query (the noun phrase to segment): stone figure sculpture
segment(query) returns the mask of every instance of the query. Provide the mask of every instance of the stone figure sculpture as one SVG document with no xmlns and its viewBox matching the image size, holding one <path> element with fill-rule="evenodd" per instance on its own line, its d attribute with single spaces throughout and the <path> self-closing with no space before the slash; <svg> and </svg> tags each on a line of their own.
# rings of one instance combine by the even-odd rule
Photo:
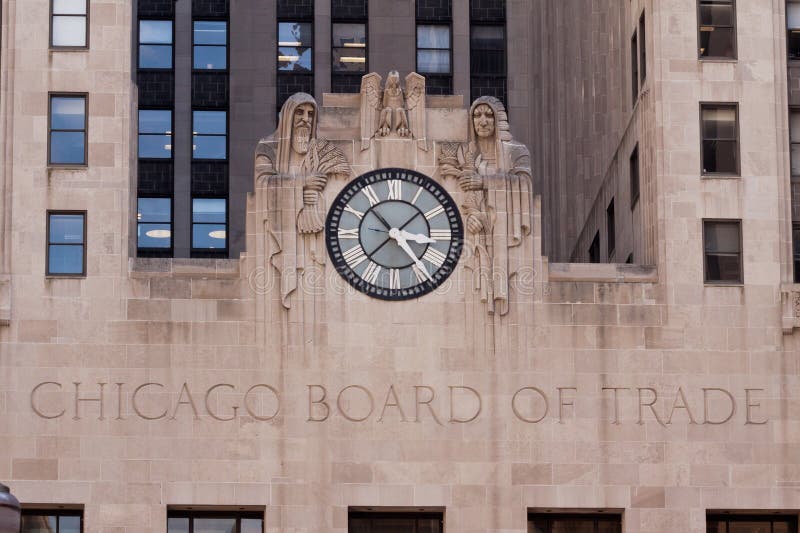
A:
<svg viewBox="0 0 800 533">
<path fill-rule="evenodd" d="M 385 138 L 394 133 L 400 138 L 416 139 L 420 149 L 428 151 L 425 116 L 425 78 L 417 73 L 410 73 L 405 80 L 405 91 L 400 84 L 400 77 L 398 71 L 391 71 L 387 77 L 385 88 L 381 88 L 382 77 L 376 73 L 371 73 L 362 77 L 361 92 L 361 124 L 362 150 L 367 150 L 373 137 Z"/>
<path fill-rule="evenodd" d="M 296 93 L 287 100 L 282 107 L 276 132 L 258 142 L 255 155 L 255 177 L 257 186 L 266 187 L 268 204 L 265 209 L 272 243 L 269 254 L 271 264 L 280 273 L 281 297 L 284 307 L 289 308 L 289 295 L 297 288 L 298 280 L 297 271 L 306 269 L 309 262 L 324 263 L 324 244 L 316 242 L 324 228 L 325 212 L 323 193 L 328 181 L 337 177 L 349 178 L 352 173 L 350 165 L 341 149 L 329 141 L 317 136 L 318 108 L 313 96 L 304 93 Z"/>
<path fill-rule="evenodd" d="M 456 178 L 464 195 L 462 207 L 469 236 L 467 247 L 471 249 L 482 301 L 487 302 L 489 314 L 507 315 L 509 308 L 509 282 L 518 273 L 530 243 L 525 246 L 531 231 L 531 197 L 532 182 L 529 151 L 525 146 L 513 139 L 505 106 L 495 97 L 482 97 L 475 100 L 470 109 L 469 141 L 466 145 L 453 143 L 443 146 L 439 158 L 439 172 L 441 176 Z"/>
</svg>

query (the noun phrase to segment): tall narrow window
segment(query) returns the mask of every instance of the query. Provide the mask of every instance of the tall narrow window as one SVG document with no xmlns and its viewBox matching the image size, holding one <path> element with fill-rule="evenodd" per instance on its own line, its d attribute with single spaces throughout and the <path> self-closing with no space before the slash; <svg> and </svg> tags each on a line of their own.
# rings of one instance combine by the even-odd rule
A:
<svg viewBox="0 0 800 533">
<path fill-rule="evenodd" d="M 88 44 L 88 0 L 51 0 L 51 47 L 56 48 L 86 48 Z"/>
<path fill-rule="evenodd" d="M 279 110 L 287 99 L 294 93 L 299 92 L 313 93 L 314 80 L 313 75 L 314 64 L 313 59 L 313 11 L 311 11 L 311 18 L 307 20 L 283 20 L 278 22 L 277 77 L 277 109 Z"/>
<path fill-rule="evenodd" d="M 192 152 L 194 160 L 225 160 L 227 156 L 227 112 L 215 110 L 211 111 L 201 110 L 194 110 L 193 115 L 193 141 Z"/>
<path fill-rule="evenodd" d="M 621 517 L 612 515 L 570 514 L 530 514 L 529 519 L 529 532 L 534 533 L 560 533 L 564 532 L 609 533 L 621 533 L 622 529 Z"/>
<path fill-rule="evenodd" d="M 263 533 L 263 514 L 248 512 L 229 512 L 221 511 L 209 512 L 187 511 L 169 511 L 167 521 L 167 533 L 188 533 L 192 532 L 199 533 Z"/>
<path fill-rule="evenodd" d="M 138 158 L 143 159 L 168 159 L 172 157 L 172 110 L 164 110 L 140 109 L 138 116 Z"/>
<path fill-rule="evenodd" d="M 595 235 L 591 243 L 588 251 L 590 263 L 600 263 L 600 235 L 598 230 Z"/>
<path fill-rule="evenodd" d="M 643 86 L 646 79 L 647 71 L 646 37 L 645 16 L 645 12 L 643 11 L 639 20 L 639 34 L 638 38 L 639 42 L 639 61 L 640 85 Z"/>
<path fill-rule="evenodd" d="M 155 198 L 139 197 L 137 215 L 137 247 L 141 250 L 162 250 L 171 248 L 172 242 L 172 202 L 171 198 Z"/>
<path fill-rule="evenodd" d="M 640 174 L 639 151 L 639 146 L 637 144 L 631 154 L 629 162 L 630 187 L 631 209 L 634 208 L 639 198 L 640 192 Z"/>
<path fill-rule="evenodd" d="M 173 63 L 173 20 L 139 20 L 139 56 L 138 61 L 139 69 L 172 69 Z"/>
<path fill-rule="evenodd" d="M 21 524 L 21 533 L 81 533 L 82 529 L 82 515 L 81 511 L 67 510 L 31 510 L 25 509 L 22 511 Z"/>
<path fill-rule="evenodd" d="M 631 72 L 632 94 L 632 105 L 635 105 L 638 99 L 639 89 L 638 55 L 638 42 L 636 33 L 635 31 L 631 39 Z"/>
<path fill-rule="evenodd" d="M 332 35 L 332 61 L 331 88 L 333 93 L 357 93 L 360 89 L 361 77 L 368 72 L 368 33 L 367 29 L 368 15 L 368 0 L 332 0 L 331 5 Z"/>
<path fill-rule="evenodd" d="M 607 208 L 606 213 L 607 232 L 608 254 L 609 260 L 613 257 L 615 250 L 615 213 L 614 200 L 613 197 Z"/>
<path fill-rule="evenodd" d="M 472 101 L 482 96 L 493 96 L 499 99 L 507 105 L 507 65 L 506 4 L 505 0 L 470 0 L 470 97 Z"/>
<path fill-rule="evenodd" d="M 736 17 L 734 0 L 699 0 L 699 58 L 704 59 L 735 59 L 737 55 L 736 46 Z"/>
<path fill-rule="evenodd" d="M 786 7 L 787 27 L 787 48 L 789 60 L 800 60 L 800 1 L 796 0 L 789 0 Z"/>
<path fill-rule="evenodd" d="M 791 173 L 792 177 L 800 177 L 800 109 L 792 109 L 790 112 L 790 126 L 791 160 Z"/>
<path fill-rule="evenodd" d="M 793 223 L 793 236 L 794 278 L 794 283 L 800 283 L 800 223 Z"/>
<path fill-rule="evenodd" d="M 225 70 L 227 66 L 227 21 L 195 20 L 193 24 L 193 68 L 197 70 Z"/>
<path fill-rule="evenodd" d="M 54 212 L 47 213 L 47 266 L 46 271 L 48 275 L 81 276 L 85 274 L 85 245 L 86 231 L 85 222 L 86 216 L 85 212 Z"/>
<path fill-rule="evenodd" d="M 227 245 L 227 229 L 226 200 L 222 198 L 194 198 L 192 202 L 192 250 L 225 250 Z"/>
<path fill-rule="evenodd" d="M 50 125 L 49 140 L 49 165 L 86 165 L 86 95 L 51 95 L 49 121 Z"/>
<path fill-rule="evenodd" d="M 419 24 L 417 27 L 417 71 L 426 74 L 443 74 L 447 75 L 451 74 L 451 50 L 450 27 L 445 25 L 435 25 Z"/>
<path fill-rule="evenodd" d="M 733 104 L 701 104 L 702 146 L 702 174 L 739 175 L 739 152 L 737 106 Z"/>
<path fill-rule="evenodd" d="M 703 220 L 705 267 L 705 283 L 731 283 L 738 284 L 743 282 L 742 265 L 741 234 L 741 222 L 737 220 Z"/>
</svg>

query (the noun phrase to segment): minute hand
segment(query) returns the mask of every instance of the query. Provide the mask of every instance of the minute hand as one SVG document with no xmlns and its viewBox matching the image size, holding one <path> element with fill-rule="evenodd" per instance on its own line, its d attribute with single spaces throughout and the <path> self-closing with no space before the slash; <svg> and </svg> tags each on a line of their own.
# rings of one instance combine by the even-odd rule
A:
<svg viewBox="0 0 800 533">
<path fill-rule="evenodd" d="M 411 240 L 417 243 L 422 244 L 432 244 L 438 242 L 433 239 L 425 235 L 421 234 L 413 234 L 404 230 L 399 230 L 399 233 L 402 238 L 406 240 Z"/>
<path fill-rule="evenodd" d="M 428 272 L 424 265 L 414 253 L 411 249 L 408 244 L 399 231 L 392 229 L 390 232 L 390 237 L 394 239 L 405 253 L 412 259 L 414 263 L 424 274 L 429 281 L 433 281 L 433 279 Z"/>
</svg>

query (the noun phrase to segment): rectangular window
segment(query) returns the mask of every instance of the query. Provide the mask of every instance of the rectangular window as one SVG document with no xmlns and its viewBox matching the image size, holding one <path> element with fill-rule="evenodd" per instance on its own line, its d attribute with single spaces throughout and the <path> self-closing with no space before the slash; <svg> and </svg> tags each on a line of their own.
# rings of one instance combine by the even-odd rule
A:
<svg viewBox="0 0 800 533">
<path fill-rule="evenodd" d="M 800 283 L 800 223 L 793 223 L 793 236 L 794 278 L 794 283 Z"/>
<path fill-rule="evenodd" d="M 85 212 L 47 212 L 47 275 L 54 275 L 81 276 L 85 275 L 85 249 L 86 231 L 85 222 L 86 216 Z"/>
<path fill-rule="evenodd" d="M 566 514 L 551 514 L 529 514 L 529 533 L 563 533 L 567 532 L 582 533 L 621 533 L 622 529 L 621 516 L 617 515 Z"/>
<path fill-rule="evenodd" d="M 153 249 L 162 250 L 171 248 L 172 220 L 171 212 L 172 206 L 172 198 L 156 198 L 140 197 L 138 201 L 137 218 L 137 248 L 142 249 Z"/>
<path fill-rule="evenodd" d="M 796 109 L 792 109 L 790 112 L 790 127 L 791 173 L 793 177 L 800 177 L 800 110 Z"/>
<path fill-rule="evenodd" d="M 634 262 L 634 258 L 633 253 L 630 253 L 627 258 L 626 260 L 626 264 L 633 264 Z"/>
<path fill-rule="evenodd" d="M 278 22 L 278 71 L 309 74 L 313 69 L 313 55 L 312 51 L 313 37 L 313 24 L 304 22 Z"/>
<path fill-rule="evenodd" d="M 172 155 L 172 110 L 140 109 L 138 113 L 138 158 L 143 159 L 170 159 Z"/>
<path fill-rule="evenodd" d="M 702 174 L 739 175 L 739 170 L 738 116 L 736 104 L 701 104 L 702 152 Z"/>
<path fill-rule="evenodd" d="M 639 89 L 638 55 L 638 41 L 636 32 L 634 32 L 631 41 L 631 71 L 632 93 L 632 105 L 635 105 L 638 99 Z"/>
<path fill-rule="evenodd" d="M 51 26 L 50 45 L 54 48 L 88 48 L 88 0 L 51 0 Z"/>
<path fill-rule="evenodd" d="M 81 511 L 69 510 L 33 510 L 25 509 L 22 511 L 21 524 L 21 533 L 81 533 L 82 529 L 82 515 Z"/>
<path fill-rule="evenodd" d="M 443 515 L 439 513 L 430 513 L 426 512 L 410 513 L 356 512 L 350 511 L 348 519 L 348 530 L 352 532 L 367 533 L 401 532 L 406 533 L 443 533 Z"/>
<path fill-rule="evenodd" d="M 789 60 L 800 60 L 800 1 L 794 0 L 789 0 L 786 7 L 787 11 L 786 15 L 787 19 L 787 48 Z"/>
<path fill-rule="evenodd" d="M 705 268 L 705 283 L 728 283 L 743 284 L 741 238 L 741 220 L 703 220 Z"/>
<path fill-rule="evenodd" d="M 86 95 L 50 95 L 49 130 L 49 164 L 56 165 L 86 165 Z"/>
<path fill-rule="evenodd" d="M 734 0 L 699 0 L 698 10 L 699 14 L 699 58 L 704 59 L 733 59 L 737 58 L 736 43 L 736 17 Z"/>
<path fill-rule="evenodd" d="M 193 68 L 197 70 L 227 70 L 227 21 L 195 20 L 193 24 Z"/>
<path fill-rule="evenodd" d="M 450 26 L 446 25 L 439 25 L 417 24 L 417 72 L 424 74 L 451 74 L 451 51 Z"/>
<path fill-rule="evenodd" d="M 472 73 L 490 76 L 497 75 L 506 76 L 505 27 L 501 25 L 476 25 L 471 29 L 470 40 L 471 55 L 470 57 Z"/>
<path fill-rule="evenodd" d="M 631 209 L 633 209 L 638 201 L 640 194 L 640 177 L 639 148 L 638 143 L 631 154 L 629 162 L 630 187 L 631 203 Z"/>
<path fill-rule="evenodd" d="M 347 73 L 362 74 L 366 73 L 367 50 L 366 25 L 361 23 L 332 23 L 332 58 L 333 62 L 332 67 L 334 73 Z"/>
<path fill-rule="evenodd" d="M 613 197 L 607 208 L 606 212 L 607 232 L 608 253 L 609 261 L 612 257 L 615 250 L 615 213 L 614 200 Z"/>
<path fill-rule="evenodd" d="M 470 97 L 471 101 L 483 96 L 493 96 L 507 104 L 507 57 L 506 4 L 505 0 L 470 0 Z"/>
<path fill-rule="evenodd" d="M 233 512 L 224 512 L 168 511 L 167 533 L 264 533 L 263 515 L 259 513 Z"/>
<path fill-rule="evenodd" d="M 193 198 L 192 203 L 192 248 L 198 250 L 225 250 L 227 245 L 227 235 L 226 198 Z"/>
<path fill-rule="evenodd" d="M 600 263 L 600 235 L 598 231 L 595 235 L 591 243 L 588 251 L 590 263 Z"/>
<path fill-rule="evenodd" d="M 784 516 L 780 517 L 772 516 L 737 516 L 725 515 L 723 516 L 708 516 L 706 531 L 709 533 L 797 533 L 797 521 L 796 517 Z"/>
<path fill-rule="evenodd" d="M 173 20 L 139 20 L 139 49 L 138 65 L 139 69 L 172 69 L 173 65 Z"/>
<path fill-rule="evenodd" d="M 639 58 L 640 84 L 643 86 L 646 79 L 647 71 L 646 39 L 645 16 L 645 12 L 643 11 L 639 20 Z"/>
<path fill-rule="evenodd" d="M 225 160 L 227 156 L 227 111 L 218 111 L 194 110 L 193 115 L 193 141 L 192 152 L 194 160 Z"/>
</svg>

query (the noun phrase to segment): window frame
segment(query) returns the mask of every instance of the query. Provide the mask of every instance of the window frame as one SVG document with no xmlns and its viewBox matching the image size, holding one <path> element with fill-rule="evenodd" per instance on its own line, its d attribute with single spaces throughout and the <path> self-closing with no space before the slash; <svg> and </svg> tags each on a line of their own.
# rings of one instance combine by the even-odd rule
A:
<svg viewBox="0 0 800 533">
<path fill-rule="evenodd" d="M 171 107 L 137 107 L 137 147 L 137 161 L 154 161 L 159 162 L 174 161 L 175 123 L 175 110 Z M 140 144 L 139 140 L 142 135 L 158 136 L 161 134 L 145 133 L 141 133 L 140 130 L 139 111 L 170 111 L 170 132 L 171 143 L 170 156 L 162 158 L 154 157 L 142 157 L 139 155 L 140 151 Z"/>
<path fill-rule="evenodd" d="M 630 70 L 631 80 L 631 89 L 632 103 L 631 107 L 634 109 L 639 100 L 640 89 L 639 80 L 639 54 L 638 33 L 638 29 L 635 29 L 629 43 L 630 41 L 631 72 Z"/>
<path fill-rule="evenodd" d="M 48 92 L 47 149 L 47 168 L 84 168 L 88 167 L 88 152 L 89 144 L 88 140 L 89 122 L 88 110 L 89 106 L 89 94 L 85 92 Z M 83 146 L 83 163 L 58 163 L 52 161 L 52 135 L 53 131 L 52 124 L 52 104 L 53 98 L 72 98 L 77 99 L 82 98 L 84 103 L 84 130 L 59 129 L 54 131 L 59 132 L 78 132 L 82 131 L 84 139 Z"/>
<path fill-rule="evenodd" d="M 369 73 L 369 27 L 368 20 L 336 18 L 331 18 L 331 48 L 330 52 L 331 56 L 331 77 L 340 76 L 361 77 Z M 333 41 L 334 37 L 334 33 L 333 29 L 335 24 L 359 24 L 364 26 L 365 42 L 364 51 L 365 59 L 363 73 L 356 72 L 336 71 L 334 68 L 335 61 L 334 56 L 334 50 L 343 48 L 335 46 Z"/>
<path fill-rule="evenodd" d="M 229 162 L 230 152 L 230 112 L 228 108 L 198 107 L 191 107 L 191 133 L 189 141 L 190 155 L 190 163 L 199 162 Z M 194 152 L 194 141 L 195 137 L 219 137 L 223 135 L 219 134 L 199 134 L 195 133 L 195 123 L 194 112 L 223 112 L 226 114 L 225 119 L 225 158 L 196 158 Z"/>
<path fill-rule="evenodd" d="M 176 46 L 175 39 L 175 28 L 176 24 L 174 18 L 169 18 L 148 17 L 144 18 L 137 18 L 136 51 L 136 71 L 167 72 L 175 70 L 175 50 Z M 172 39 L 170 44 L 171 52 L 171 66 L 167 68 L 147 67 L 141 67 L 141 40 L 141 23 L 150 21 L 170 22 L 172 27 L 171 32 Z M 161 43 L 143 43 L 145 44 L 167 46 Z"/>
<path fill-rule="evenodd" d="M 646 37 L 646 21 L 645 10 L 643 8 L 638 21 L 639 43 L 639 70 L 640 78 L 639 82 L 640 88 L 640 93 L 643 89 L 647 78 L 647 60 Z"/>
<path fill-rule="evenodd" d="M 87 234 L 88 218 L 86 210 L 46 210 L 46 243 L 45 266 L 45 276 L 48 278 L 85 278 L 87 275 Z M 77 244 L 55 243 L 51 243 L 50 226 L 50 219 L 51 215 L 81 215 L 83 218 L 83 230 L 82 241 L 80 245 L 82 248 L 82 269 L 80 273 L 54 273 L 50 271 L 50 248 L 52 245 L 61 246 L 78 246 Z"/>
<path fill-rule="evenodd" d="M 296 18 L 282 18 L 278 17 L 276 20 L 276 36 L 278 36 L 278 42 L 275 50 L 276 54 L 276 71 L 277 75 L 293 75 L 312 76 L 312 88 L 314 85 L 315 66 L 316 34 L 316 25 L 314 19 Z M 306 47 L 296 47 L 299 48 L 308 48 L 310 51 L 310 56 L 311 62 L 309 72 L 300 72 L 280 70 L 278 58 L 281 48 L 279 39 L 280 33 L 280 24 L 286 23 L 309 24 L 311 29 L 310 41 L 312 44 Z"/>
<path fill-rule="evenodd" d="M 795 182 L 800 182 L 800 173 L 793 173 L 792 164 L 792 147 L 796 145 L 800 147 L 800 140 L 793 142 L 792 139 L 792 115 L 797 113 L 800 117 L 800 106 L 789 106 L 789 112 L 788 116 L 789 122 L 789 145 L 790 153 L 789 151 L 790 159 L 790 181 Z M 798 165 L 800 168 L 800 161 L 798 161 Z M 800 132 L 798 132 L 798 137 L 800 137 Z"/>
<path fill-rule="evenodd" d="M 708 513 L 706 516 L 706 529 L 708 529 L 708 522 L 713 521 L 719 521 L 727 523 L 744 521 L 753 522 L 766 522 L 770 523 L 770 529 L 774 531 L 773 522 L 778 521 L 789 522 L 790 533 L 797 533 L 798 529 L 798 520 L 796 515 L 784 514 L 773 514 L 769 515 L 724 513 L 725 514 L 715 513 Z"/>
<path fill-rule="evenodd" d="M 448 77 L 452 79 L 453 73 L 453 24 L 452 20 L 446 23 L 438 22 L 421 22 L 415 19 L 415 71 L 426 77 L 432 76 L 441 78 Z M 449 58 L 449 68 L 448 72 L 422 72 L 419 68 L 419 50 L 427 50 L 440 51 L 444 48 L 420 48 L 418 45 L 419 30 L 420 26 L 434 26 L 447 27 L 449 34 L 449 44 L 448 48 Z"/>
<path fill-rule="evenodd" d="M 789 52 L 790 48 L 790 36 L 793 31 L 800 33 L 800 27 L 789 27 L 789 11 L 788 6 L 791 4 L 796 4 L 800 8 L 800 1 L 792 0 L 787 0 L 786 5 L 786 14 L 785 12 L 786 22 L 785 26 L 786 30 L 786 40 L 787 60 L 789 63 L 800 62 L 800 53 L 798 53 L 797 57 L 791 57 Z"/>
<path fill-rule="evenodd" d="M 629 176 L 630 188 L 629 192 L 631 197 L 630 204 L 631 211 L 635 208 L 639 200 L 641 192 L 641 164 L 639 144 L 637 141 L 629 156 Z"/>
<path fill-rule="evenodd" d="M 424 510 L 403 512 L 405 511 L 368 511 L 348 509 L 348 530 L 350 526 L 351 519 L 374 519 L 425 520 L 439 520 L 440 524 L 440 533 L 445 533 L 444 524 L 445 512 L 430 511 Z M 418 527 L 415 522 L 415 529 Z"/>
<path fill-rule="evenodd" d="M 741 155 L 742 151 L 741 146 L 741 134 L 739 110 L 739 102 L 701 101 L 699 105 L 700 107 L 699 119 L 700 137 L 700 176 L 703 178 L 741 178 Z M 733 173 L 727 172 L 707 172 L 704 168 L 704 160 L 705 156 L 704 143 L 707 140 L 730 140 L 728 139 L 706 139 L 704 135 L 703 120 L 703 114 L 704 108 L 713 108 L 716 107 L 733 107 L 735 112 L 736 144 L 736 169 Z"/>
<path fill-rule="evenodd" d="M 266 520 L 263 511 L 243 511 L 239 510 L 235 511 L 207 510 L 195 510 L 167 509 L 167 526 L 166 531 L 169 532 L 169 519 L 174 518 L 189 518 L 189 533 L 194 533 L 194 519 L 236 519 L 235 533 L 241 533 L 241 519 L 256 519 L 261 520 L 261 531 L 264 533 L 265 524 Z"/>
<path fill-rule="evenodd" d="M 744 285 L 744 264 L 743 241 L 743 220 L 734 218 L 704 218 L 701 220 L 702 242 L 703 268 L 703 275 L 704 285 L 717 286 L 734 286 L 736 287 Z M 739 250 L 738 254 L 739 260 L 739 276 L 738 281 L 720 280 L 709 280 L 708 275 L 708 252 L 706 246 L 706 223 L 724 223 L 728 224 L 737 223 L 739 230 Z M 714 253 L 719 255 L 719 251 Z"/>
<path fill-rule="evenodd" d="M 504 31 L 504 75 L 502 76 L 504 88 L 503 93 L 503 97 L 499 99 L 508 107 L 508 23 L 508 6 L 506 1 L 505 12 L 502 19 L 479 19 L 473 17 L 473 4 L 474 0 L 469 0 L 468 4 L 469 12 L 469 43 L 470 57 L 469 80 L 469 97 L 471 101 L 475 99 L 474 93 L 475 81 L 501 78 L 498 76 L 474 73 L 472 69 L 472 48 L 473 28 L 481 26 L 502 26 Z"/>
<path fill-rule="evenodd" d="M 736 4 L 736 0 L 730 0 L 732 7 L 732 12 L 733 26 L 712 26 L 723 28 L 732 28 L 733 40 L 733 56 L 704 56 L 701 54 L 702 34 L 701 28 L 704 26 L 701 23 L 701 5 L 705 0 L 697 0 L 696 20 L 697 24 L 697 52 L 699 61 L 710 61 L 733 62 L 738 61 L 738 12 Z"/>
<path fill-rule="evenodd" d="M 203 73 L 208 72 L 221 73 L 230 71 L 230 23 L 228 18 L 214 18 L 200 17 L 198 18 L 192 18 L 191 45 L 192 54 L 191 57 L 192 73 Z M 226 40 L 225 45 L 196 44 L 195 39 L 195 22 L 224 22 L 226 30 Z M 205 69 L 199 69 L 195 67 L 195 51 L 197 47 L 218 48 L 224 46 L 225 50 L 225 68 Z"/>
<path fill-rule="evenodd" d="M 86 15 L 66 15 L 54 14 L 54 0 L 49 0 L 49 20 L 50 24 L 49 31 L 49 48 L 54 51 L 68 51 L 72 50 L 77 51 L 88 50 L 90 47 L 90 4 L 91 4 L 90 0 L 84 0 L 86 9 Z M 81 16 L 85 18 L 85 45 L 81 46 L 62 46 L 53 44 L 53 25 L 54 17 L 58 17 L 60 16 Z"/>
<path fill-rule="evenodd" d="M 590 264 L 598 264 L 602 262 L 601 251 L 601 245 L 600 230 L 598 229 L 595 234 L 592 240 L 588 249 L 589 261 Z"/>
<path fill-rule="evenodd" d="M 190 222 L 190 255 L 195 253 L 206 254 L 217 254 L 227 256 L 229 248 L 230 242 L 229 230 L 230 226 L 230 198 L 227 196 L 213 195 L 191 195 Z M 198 222 L 194 223 L 194 200 L 198 199 L 223 200 L 225 203 L 225 220 L 224 224 L 226 233 L 225 240 L 225 248 L 202 248 L 195 247 L 194 238 L 194 229 L 195 225 L 219 225 L 219 223 Z"/>
<path fill-rule="evenodd" d="M 615 198 L 613 196 L 605 209 L 606 218 L 607 254 L 609 262 L 614 257 L 616 249 L 616 219 Z"/>
<path fill-rule="evenodd" d="M 470 65 L 470 78 L 474 77 L 479 78 L 496 77 L 497 75 L 485 73 L 477 73 L 472 70 L 472 63 L 471 61 L 473 49 L 472 45 L 473 41 L 473 30 L 477 27 L 499 27 L 503 29 L 503 77 L 508 78 L 508 30 L 506 22 L 502 24 L 489 22 L 470 22 L 469 37 Z"/>
<path fill-rule="evenodd" d="M 43 515 L 48 516 L 55 516 L 59 517 L 64 516 L 76 516 L 80 518 L 80 531 L 84 532 L 84 522 L 83 509 L 60 509 L 38 508 L 28 508 L 26 507 L 21 509 L 21 516 L 39 516 Z M 56 533 L 60 530 L 60 525 L 57 521 L 57 529 Z M 20 532 L 22 525 L 20 522 Z"/>
<path fill-rule="evenodd" d="M 562 512 L 558 513 L 529 512 L 527 518 L 528 527 L 530 528 L 530 523 L 536 520 L 548 521 L 546 533 L 551 533 L 553 529 L 552 521 L 565 520 L 591 520 L 594 522 L 593 527 L 596 532 L 600 522 L 607 522 L 618 523 L 620 526 L 620 531 L 622 531 L 622 515 L 615 512 L 603 513 L 594 512 L 592 513 L 566 513 Z"/>
<path fill-rule="evenodd" d="M 136 201 L 136 208 L 137 218 L 136 223 L 137 237 L 136 244 L 137 256 L 142 252 L 149 254 L 155 253 L 164 254 L 169 253 L 169 257 L 173 256 L 174 246 L 174 221 L 175 217 L 174 212 L 174 196 L 163 194 L 159 195 L 155 194 L 141 195 L 137 194 Z M 140 224 L 163 224 L 163 222 L 141 222 L 138 220 L 139 202 L 143 199 L 170 199 L 170 218 L 169 222 L 170 228 L 170 247 L 143 247 L 139 246 L 138 231 Z M 145 256 L 150 258 L 150 255 Z"/>
<path fill-rule="evenodd" d="M 793 279 L 795 283 L 800 284 L 800 238 L 795 245 L 794 236 L 795 232 L 800 232 L 800 220 L 792 223 L 792 262 L 794 273 Z"/>
</svg>

